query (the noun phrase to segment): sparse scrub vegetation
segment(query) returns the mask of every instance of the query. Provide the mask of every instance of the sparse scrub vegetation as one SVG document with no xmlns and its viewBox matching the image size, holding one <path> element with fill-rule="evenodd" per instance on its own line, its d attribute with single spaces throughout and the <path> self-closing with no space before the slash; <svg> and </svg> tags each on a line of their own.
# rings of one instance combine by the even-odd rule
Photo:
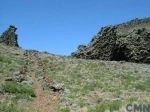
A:
<svg viewBox="0 0 150 112">
<path fill-rule="evenodd" d="M 150 87 L 150 83 L 149 76 L 150 72 L 149 70 L 150 66 L 130 63 L 123 63 L 121 64 L 116 62 L 92 60 L 76 59 L 48 54 L 40 54 L 40 57 L 43 63 L 44 71 L 46 75 L 56 82 L 59 82 L 64 84 L 65 89 L 64 93 L 60 94 L 60 101 L 58 105 L 66 108 L 59 109 L 57 110 L 62 112 L 79 111 L 77 110 L 88 108 L 88 112 L 104 112 L 108 110 L 112 112 L 115 110 L 118 110 L 124 106 L 121 104 L 126 104 L 130 102 L 134 102 L 138 103 L 142 101 L 149 103 Z M 11 76 L 15 74 L 14 72 L 19 72 L 21 66 L 25 63 L 20 57 L 16 57 L 12 54 L 6 55 L 6 53 L 2 51 L 0 54 L 0 78 L 0 92 L 0 96 L 6 95 L 6 93 L 16 100 L 13 101 L 19 101 L 23 99 L 29 101 L 31 97 L 36 97 L 32 87 L 32 83 L 26 84 L 31 81 L 32 82 L 31 74 L 32 70 L 30 68 L 31 66 L 28 67 L 27 74 L 23 83 L 9 82 L 5 82 L 4 79 L 7 76 Z M 43 79 L 42 74 L 42 70 L 36 69 L 35 72 L 36 77 L 40 82 L 43 88 L 43 90 L 51 95 L 56 94 L 50 90 L 46 85 Z M 32 58 L 29 58 L 29 64 L 36 65 L 36 64 Z M 67 104 L 66 101 L 71 102 L 71 104 Z M 146 95 L 142 96 L 145 91 Z M 12 108 L 11 106 L 7 108 Z"/>
<path fill-rule="evenodd" d="M 68 107 L 66 107 L 62 109 L 61 112 L 70 112 L 70 108 Z"/>
<path fill-rule="evenodd" d="M 150 79 L 148 77 L 148 79 L 142 82 L 139 82 L 139 83 L 135 85 L 135 88 L 139 90 L 146 91 L 150 92 Z"/>
<path fill-rule="evenodd" d="M 25 112 L 25 111 L 17 106 L 18 105 L 12 102 L 11 103 L 5 102 L 0 102 L 0 111 L 3 112 Z"/>
<path fill-rule="evenodd" d="M 119 110 L 121 108 L 122 104 L 122 102 L 118 101 L 114 101 L 109 104 L 109 108 L 110 112 L 112 112 L 116 110 Z"/>
<path fill-rule="evenodd" d="M 131 97 L 129 100 L 130 103 L 134 103 L 132 102 L 138 101 L 138 97 Z"/>
<path fill-rule="evenodd" d="M 96 104 L 97 102 L 98 104 L 102 102 L 103 100 L 103 98 L 97 98 L 96 100 Z"/>
<path fill-rule="evenodd" d="M 122 104 L 120 101 L 115 101 L 107 103 L 102 103 L 97 105 L 93 108 L 89 108 L 88 111 L 89 112 L 105 112 L 107 110 L 111 111 L 109 112 L 117 111 L 121 108 Z"/>
<path fill-rule="evenodd" d="M 88 112 L 105 112 L 108 108 L 106 104 L 100 104 L 98 105 L 94 108 L 92 108 L 88 109 Z"/>
<path fill-rule="evenodd" d="M 81 98 L 78 102 L 78 104 L 80 107 L 81 108 L 85 106 L 85 103 Z"/>
<path fill-rule="evenodd" d="M 75 59 L 65 59 L 61 57 L 50 56 L 49 61 L 45 62 L 46 66 L 45 68 L 48 67 L 47 72 L 51 78 L 52 78 L 57 81 L 64 83 L 66 88 L 71 92 L 71 98 L 70 95 L 65 95 L 62 97 L 67 97 L 72 99 L 76 99 L 74 103 L 76 103 L 80 109 L 81 108 L 85 106 L 86 107 L 90 107 L 84 102 L 83 104 L 83 99 L 79 99 L 82 97 L 82 98 L 86 98 L 88 97 L 91 102 L 90 105 L 92 104 L 96 107 L 88 110 L 90 112 L 105 112 L 102 110 L 111 110 L 111 111 L 120 109 L 122 105 L 121 106 L 122 102 L 128 102 L 128 99 L 124 99 L 125 93 L 122 91 L 127 91 L 127 93 L 131 91 L 135 91 L 134 88 L 137 90 L 141 90 L 140 89 L 136 89 L 142 87 L 141 86 L 141 85 L 138 87 L 139 82 L 143 77 L 143 75 L 138 72 L 134 69 L 130 68 L 130 66 L 115 64 L 108 64 L 112 62 L 104 62 L 91 60 Z M 101 103 L 106 101 L 108 101 L 104 98 L 105 96 L 108 100 L 109 98 L 108 102 L 101 106 Z M 97 92 L 96 97 L 94 93 L 94 92 Z M 104 96 L 99 97 L 100 95 L 101 94 Z M 113 99 L 114 99 L 114 101 L 110 101 Z M 76 94 L 78 97 L 76 98 Z M 54 71 L 56 72 L 51 72 Z"/>
<path fill-rule="evenodd" d="M 0 74 L 1 72 L 4 76 L 8 76 L 12 75 L 13 72 L 15 72 L 20 69 L 20 65 L 21 67 L 24 63 L 24 61 L 20 58 L 18 58 L 11 54 L 7 54 L 3 51 L 0 51 L 1 52 L 0 55 Z"/>
</svg>

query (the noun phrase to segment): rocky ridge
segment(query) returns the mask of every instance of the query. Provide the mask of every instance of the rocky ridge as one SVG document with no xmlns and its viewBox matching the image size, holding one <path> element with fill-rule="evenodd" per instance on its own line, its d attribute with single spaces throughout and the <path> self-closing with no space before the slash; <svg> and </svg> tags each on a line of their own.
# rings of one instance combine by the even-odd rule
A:
<svg viewBox="0 0 150 112">
<path fill-rule="evenodd" d="M 73 57 L 87 59 L 93 59 L 106 60 L 125 61 L 140 63 L 150 63 L 150 18 L 141 19 L 137 19 L 137 18 L 128 22 L 116 25 L 114 25 L 103 27 L 101 29 L 92 39 L 90 43 L 86 46 L 87 45 L 79 45 L 77 51 L 72 53 L 71 56 Z"/>
<path fill-rule="evenodd" d="M 3 43 L 9 46 L 12 46 L 19 47 L 18 43 L 17 39 L 18 41 L 18 35 L 16 34 L 15 33 L 17 29 L 15 26 L 11 25 L 10 25 L 8 29 L 9 30 L 7 30 L 4 32 L 3 33 L 0 37 L 0 43 Z"/>
</svg>

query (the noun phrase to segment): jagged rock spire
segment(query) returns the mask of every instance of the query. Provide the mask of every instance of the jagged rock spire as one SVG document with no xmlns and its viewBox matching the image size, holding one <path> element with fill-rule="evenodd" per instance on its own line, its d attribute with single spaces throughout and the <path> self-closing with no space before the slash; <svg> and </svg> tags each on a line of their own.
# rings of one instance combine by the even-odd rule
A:
<svg viewBox="0 0 150 112">
<path fill-rule="evenodd" d="M 8 29 L 7 31 L 6 29 L 5 33 L 4 31 L 0 38 L 0 43 L 3 43 L 9 46 L 14 46 L 19 47 L 17 39 L 19 39 L 17 37 L 19 36 L 15 33 L 17 29 L 15 26 L 11 25 L 10 25 Z"/>
</svg>

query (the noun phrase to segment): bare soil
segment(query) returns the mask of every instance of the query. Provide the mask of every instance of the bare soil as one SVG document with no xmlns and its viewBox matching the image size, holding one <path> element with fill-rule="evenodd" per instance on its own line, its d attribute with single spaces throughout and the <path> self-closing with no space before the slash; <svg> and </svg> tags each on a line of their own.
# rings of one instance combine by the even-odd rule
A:
<svg viewBox="0 0 150 112">
<path fill-rule="evenodd" d="M 29 112 L 56 112 L 57 110 L 58 97 L 57 99 L 56 96 L 50 95 L 48 93 L 44 92 L 42 86 L 41 88 L 41 84 L 35 76 L 35 70 L 37 69 L 36 66 L 36 59 L 31 67 L 31 71 L 33 72 L 31 72 L 33 83 L 33 87 L 36 94 L 36 96 L 34 100 L 35 101 L 29 102 L 28 103 L 24 105 L 25 109 Z"/>
</svg>

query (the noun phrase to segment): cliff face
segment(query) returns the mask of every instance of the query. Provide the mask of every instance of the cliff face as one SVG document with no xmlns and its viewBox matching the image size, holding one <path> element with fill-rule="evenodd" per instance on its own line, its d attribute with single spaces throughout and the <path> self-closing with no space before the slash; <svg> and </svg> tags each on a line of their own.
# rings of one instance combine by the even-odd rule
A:
<svg viewBox="0 0 150 112">
<path fill-rule="evenodd" d="M 15 26 L 10 25 L 10 27 L 8 28 L 9 29 L 4 32 L 3 33 L 0 38 L 0 43 L 3 43 L 9 46 L 14 46 L 19 47 L 17 40 L 17 36 L 19 35 L 15 34 L 15 33 L 17 29 Z"/>
<path fill-rule="evenodd" d="M 83 45 L 79 45 L 78 49 L 77 51 L 72 53 L 71 56 L 73 57 L 87 59 L 91 59 L 110 60 L 120 61 L 122 60 L 131 62 L 144 63 L 150 63 L 150 18 L 147 18 L 143 19 L 135 19 L 128 22 L 112 26 L 110 26 L 102 27 L 100 31 L 98 32 L 96 36 L 93 37 L 91 41 L 87 46 Z"/>
</svg>

